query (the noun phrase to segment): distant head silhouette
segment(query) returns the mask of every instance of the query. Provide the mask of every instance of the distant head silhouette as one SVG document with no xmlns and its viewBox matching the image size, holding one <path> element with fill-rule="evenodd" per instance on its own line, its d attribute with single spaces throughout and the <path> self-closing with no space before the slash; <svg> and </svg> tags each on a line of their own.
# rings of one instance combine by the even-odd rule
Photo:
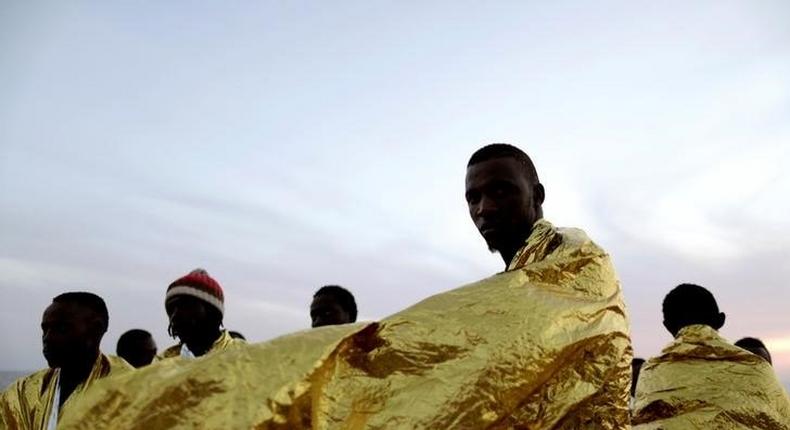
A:
<svg viewBox="0 0 790 430">
<path fill-rule="evenodd" d="M 147 365 L 151 363 L 156 355 L 157 347 L 152 335 L 148 331 L 140 329 L 131 329 L 121 335 L 117 343 L 116 350 L 117 355 L 124 359 L 135 368 L 139 368 Z"/>
<path fill-rule="evenodd" d="M 310 314 L 313 328 L 331 325 L 347 324 L 355 322 L 357 317 L 357 307 L 354 297 L 349 291 L 342 287 L 337 285 L 328 285 L 319 289 L 314 295 L 310 308 Z"/>
<path fill-rule="evenodd" d="M 725 323 L 725 314 L 720 312 L 715 299 L 709 291 L 699 285 L 684 283 L 676 287 L 667 294 L 663 302 L 664 327 L 674 336 L 683 328 L 690 325 L 700 324 L 707 325 L 718 331 Z"/>
<path fill-rule="evenodd" d="M 770 353 L 764 343 L 760 339 L 751 337 L 745 337 L 735 342 L 735 345 L 763 358 L 770 364 L 772 364 L 772 359 Z"/>
</svg>

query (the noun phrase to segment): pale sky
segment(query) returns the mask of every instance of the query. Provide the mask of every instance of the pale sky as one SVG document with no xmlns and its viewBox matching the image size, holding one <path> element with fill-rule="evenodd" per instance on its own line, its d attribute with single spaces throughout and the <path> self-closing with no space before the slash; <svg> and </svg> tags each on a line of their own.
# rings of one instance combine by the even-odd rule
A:
<svg viewBox="0 0 790 430">
<path fill-rule="evenodd" d="M 763 338 L 774 355 L 777 372 L 790 383 L 790 174 L 790 1 L 646 2 L 348 2 L 61 2 L 5 1 L 0 4 L 0 300 L 0 370 L 43 368 L 39 325 L 42 311 L 56 294 L 71 290 L 90 290 L 104 297 L 110 309 L 110 328 L 102 347 L 113 354 L 119 333 L 136 326 L 153 332 L 160 347 L 171 345 L 163 303 L 167 284 L 196 267 L 204 267 L 225 287 L 227 325 L 257 342 L 308 327 L 310 295 L 322 285 L 336 282 L 355 292 L 363 318 L 379 319 L 426 297 L 485 277 L 504 268 L 500 257 L 490 254 L 469 218 L 463 197 L 466 160 L 476 148 L 492 142 L 513 143 L 531 154 L 548 193 L 543 214 L 556 225 L 580 227 L 612 254 L 628 301 L 637 356 L 651 357 L 672 339 L 661 325 L 660 300 L 678 282 L 695 282 L 712 290 L 729 319 L 722 333 L 731 340 L 748 335 Z"/>
</svg>

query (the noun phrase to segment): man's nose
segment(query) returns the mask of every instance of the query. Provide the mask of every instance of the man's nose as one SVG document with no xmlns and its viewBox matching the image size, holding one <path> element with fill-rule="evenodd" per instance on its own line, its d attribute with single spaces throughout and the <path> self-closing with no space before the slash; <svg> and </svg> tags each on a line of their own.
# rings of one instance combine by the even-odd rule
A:
<svg viewBox="0 0 790 430">
<path fill-rule="evenodd" d="M 479 216 L 488 214 L 492 213 L 496 211 L 497 207 L 495 200 L 486 196 L 481 196 L 481 197 L 475 209 L 475 215 Z"/>
</svg>

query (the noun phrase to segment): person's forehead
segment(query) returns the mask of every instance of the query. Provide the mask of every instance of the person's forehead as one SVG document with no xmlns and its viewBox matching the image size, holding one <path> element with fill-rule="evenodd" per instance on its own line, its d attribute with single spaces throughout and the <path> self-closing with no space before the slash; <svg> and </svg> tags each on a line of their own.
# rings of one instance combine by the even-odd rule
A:
<svg viewBox="0 0 790 430">
<path fill-rule="evenodd" d="M 42 316 L 42 320 L 66 319 L 70 319 L 83 314 L 88 311 L 83 307 L 74 303 L 68 303 L 52 302 L 45 310 Z"/>
<path fill-rule="evenodd" d="M 314 298 L 311 304 L 311 308 L 324 307 L 336 306 L 340 306 L 338 301 L 335 296 L 323 294 Z"/>
<path fill-rule="evenodd" d="M 135 345 L 148 348 L 154 345 L 154 341 L 152 337 L 150 336 L 146 336 L 148 337 L 143 337 L 135 340 L 133 343 Z"/>
<path fill-rule="evenodd" d="M 466 181 L 467 186 L 474 183 L 485 182 L 493 180 L 504 180 L 515 181 L 524 178 L 523 166 L 518 161 L 511 157 L 500 157 L 476 163 L 467 168 Z"/>
<path fill-rule="evenodd" d="M 173 297 L 167 301 L 167 307 L 170 308 L 188 308 L 195 308 L 203 306 L 204 302 L 198 298 L 187 295 L 179 295 L 174 297 Z"/>
</svg>

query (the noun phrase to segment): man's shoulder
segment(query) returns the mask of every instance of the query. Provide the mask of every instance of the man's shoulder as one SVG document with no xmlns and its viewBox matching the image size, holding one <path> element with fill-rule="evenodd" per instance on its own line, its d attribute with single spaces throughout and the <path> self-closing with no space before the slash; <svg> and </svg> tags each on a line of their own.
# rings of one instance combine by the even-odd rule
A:
<svg viewBox="0 0 790 430">
<path fill-rule="evenodd" d="M 673 341 L 663 348 L 661 354 L 646 361 L 643 367 L 643 371 L 664 370 L 668 371 L 678 363 L 684 366 L 694 363 L 698 363 L 703 366 L 710 366 L 714 363 L 727 363 L 731 366 L 743 364 L 755 370 L 762 368 L 770 370 L 770 366 L 761 358 L 730 343 L 722 337 L 712 328 L 700 325 L 685 327 Z"/>
<path fill-rule="evenodd" d="M 538 244 L 537 249 L 541 249 L 545 252 L 545 256 L 548 257 L 560 252 L 571 250 L 580 250 L 589 253 L 604 254 L 604 250 L 596 243 L 589 236 L 583 229 L 572 227 L 558 227 L 543 218 L 535 223 L 533 227 L 533 232 L 527 240 L 524 248 L 528 248 L 532 244 Z"/>
<path fill-rule="evenodd" d="M 110 370 L 110 374 L 126 372 L 129 371 L 134 370 L 134 367 L 122 358 L 117 356 L 111 355 L 104 355 L 109 365 Z"/>
<path fill-rule="evenodd" d="M 247 343 L 245 340 L 232 337 L 227 330 L 223 330 L 219 338 L 212 348 L 212 352 L 235 348 L 241 346 L 245 345 Z"/>
<path fill-rule="evenodd" d="M 3 392 L 3 396 L 5 399 L 7 393 L 15 392 L 20 393 L 40 392 L 42 388 L 51 378 L 54 373 L 54 369 L 46 368 L 19 378 L 7 387 Z"/>
<path fill-rule="evenodd" d="M 167 348 L 158 355 L 158 359 L 164 359 L 176 357 L 179 357 L 182 345 L 180 343 L 171 346 Z"/>
<path fill-rule="evenodd" d="M 604 254 L 606 253 L 601 246 L 594 242 L 586 232 L 580 228 L 570 227 L 556 227 L 555 230 L 557 235 L 560 237 L 559 242 L 564 249 L 577 249 L 585 251 L 587 253 Z"/>
<path fill-rule="evenodd" d="M 230 342 L 229 343 L 229 347 L 237 347 L 245 345 L 248 343 L 245 339 L 231 338 Z"/>
<path fill-rule="evenodd" d="M 665 347 L 660 355 L 653 360 L 658 361 L 669 361 L 685 357 L 689 359 L 698 358 L 705 360 L 710 359 L 730 359 L 751 361 L 752 354 L 730 343 L 725 339 L 713 328 L 702 324 L 697 324 L 682 328 L 676 338 Z"/>
<path fill-rule="evenodd" d="M 535 263 L 554 264 L 557 260 L 564 261 L 577 261 L 581 260 L 598 263 L 606 266 L 610 265 L 606 251 L 593 241 L 583 229 L 570 227 L 556 227 L 545 220 L 540 220 L 535 224 L 532 234 L 518 255 L 517 263 L 513 267 L 522 267 L 528 264 Z"/>
</svg>

